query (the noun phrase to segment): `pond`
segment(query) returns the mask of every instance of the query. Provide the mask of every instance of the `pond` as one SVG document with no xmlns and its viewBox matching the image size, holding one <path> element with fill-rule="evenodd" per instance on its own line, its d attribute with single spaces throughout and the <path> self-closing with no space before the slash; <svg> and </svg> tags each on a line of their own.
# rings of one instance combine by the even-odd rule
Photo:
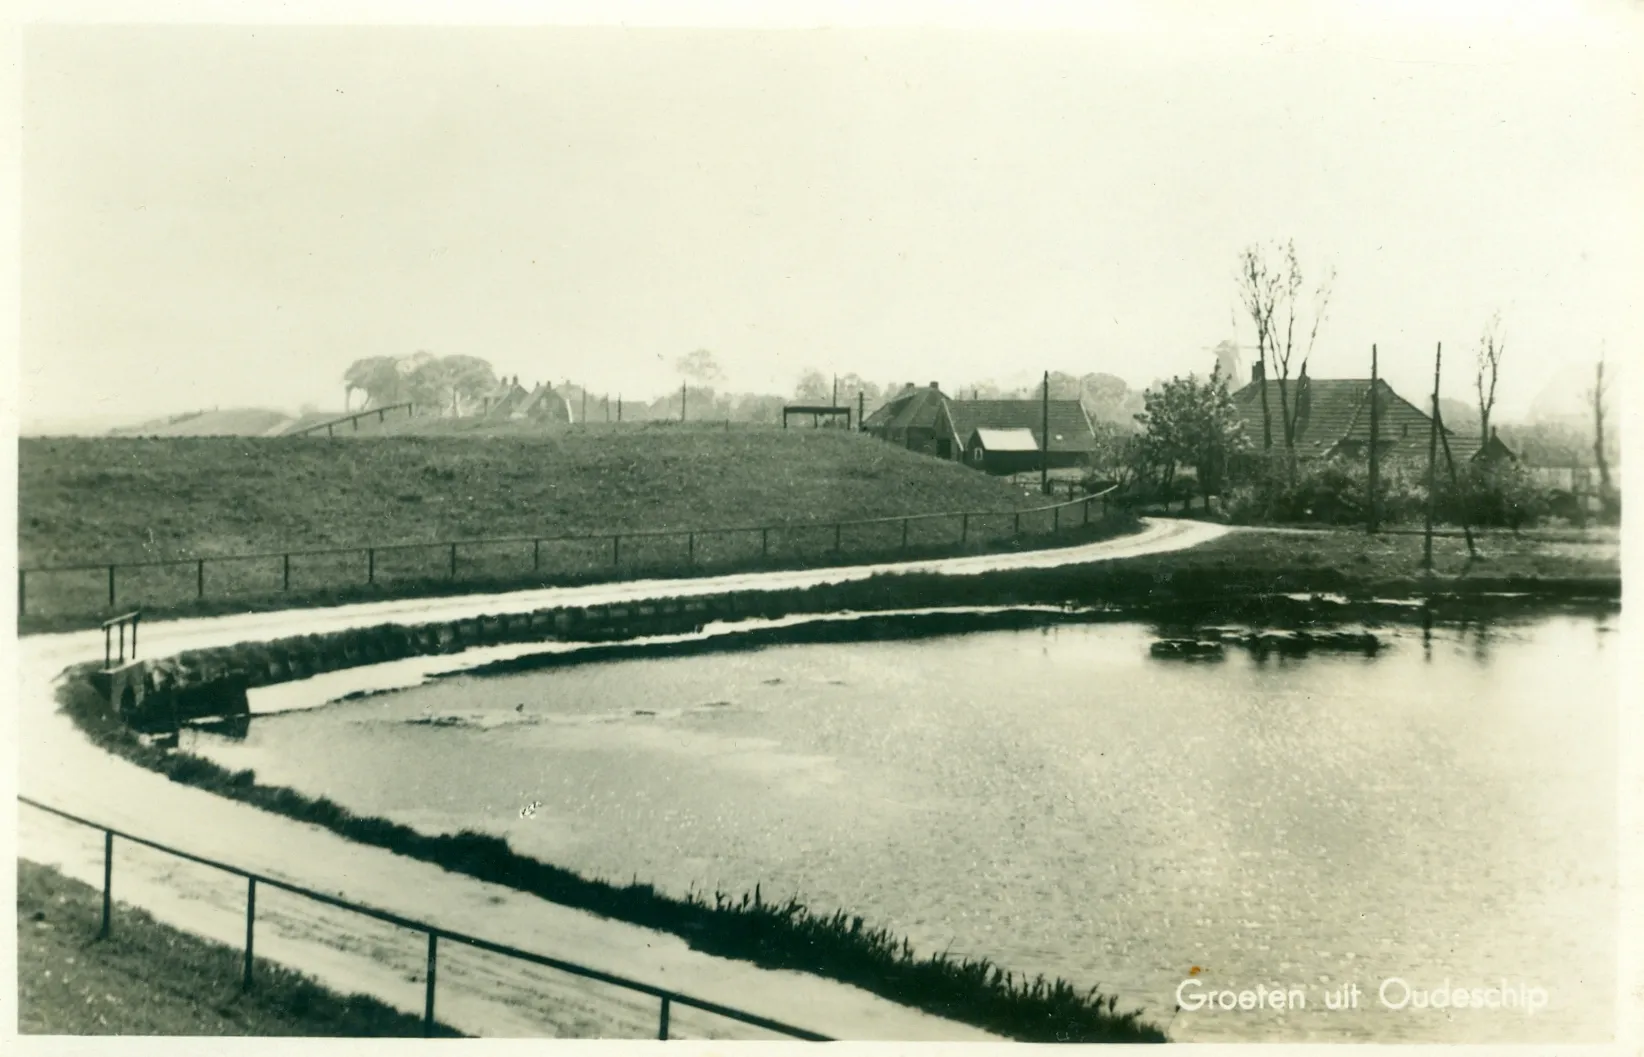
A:
<svg viewBox="0 0 1644 1057">
<path fill-rule="evenodd" d="M 1616 952 L 1618 651 L 1611 617 L 1566 614 L 1431 630 L 1383 628 L 1380 653 L 1257 657 L 1234 647 L 1219 661 L 1150 658 L 1154 629 L 1139 623 L 1087 623 L 899 641 L 801 644 L 439 679 L 416 688 L 254 720 L 244 741 L 185 734 L 184 747 L 306 793 L 435 833 L 470 828 L 505 836 L 518 851 L 590 876 L 651 882 L 661 889 L 796 894 L 816 910 L 846 909 L 908 936 L 922 951 L 984 956 L 1012 970 L 1100 986 L 1185 1041 L 1600 1041 L 1610 1037 Z M 1292 996 L 1286 1008 L 1175 1008 L 1260 985 Z"/>
</svg>

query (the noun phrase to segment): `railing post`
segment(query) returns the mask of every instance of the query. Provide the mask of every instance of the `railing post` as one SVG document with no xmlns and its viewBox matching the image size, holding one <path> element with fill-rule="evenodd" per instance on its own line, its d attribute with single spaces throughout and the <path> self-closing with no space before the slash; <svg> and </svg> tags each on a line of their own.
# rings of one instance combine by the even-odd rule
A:
<svg viewBox="0 0 1644 1057">
<path fill-rule="evenodd" d="M 255 906 L 256 898 L 256 877 L 248 878 L 245 945 L 242 984 L 242 991 L 250 991 L 253 983 Z"/>
<path fill-rule="evenodd" d="M 111 668 L 112 648 L 112 629 L 105 625 L 103 629 L 105 637 L 105 669 Z"/>
<path fill-rule="evenodd" d="M 119 660 L 122 664 L 125 659 L 125 624 L 123 621 L 118 624 L 119 640 Z M 107 659 L 107 648 L 105 650 L 105 659 Z M 105 644 L 107 646 L 107 640 Z"/>
<path fill-rule="evenodd" d="M 449 548 L 449 577 L 455 580 L 457 565 L 457 544 L 453 542 Z"/>
<path fill-rule="evenodd" d="M 197 563 L 197 598 L 203 599 L 204 595 L 204 577 L 205 563 L 204 559 L 199 559 Z"/>
<path fill-rule="evenodd" d="M 424 1037 L 432 1037 L 434 1029 L 437 945 L 437 934 L 430 932 L 428 940 L 426 973 L 424 1021 L 423 1023 Z"/>
<path fill-rule="evenodd" d="M 111 608 L 115 606 L 116 602 L 116 597 L 115 574 L 116 566 L 111 564 L 108 568 L 108 603 Z"/>
<path fill-rule="evenodd" d="M 533 539 L 533 572 L 540 571 L 540 539 Z"/>
<path fill-rule="evenodd" d="M 658 1039 L 665 1041 L 669 1039 L 670 1006 L 671 1002 L 670 996 L 663 995 L 661 999 Z"/>
<path fill-rule="evenodd" d="M 104 853 L 104 869 L 102 907 L 102 918 L 99 939 L 105 939 L 109 937 L 111 930 L 111 896 L 113 831 L 105 830 Z"/>
<path fill-rule="evenodd" d="M 368 584 L 375 584 L 375 548 L 367 548 L 368 570 Z"/>
<path fill-rule="evenodd" d="M 621 536 L 618 534 L 612 536 L 612 561 L 614 567 L 620 564 L 620 550 Z"/>
</svg>

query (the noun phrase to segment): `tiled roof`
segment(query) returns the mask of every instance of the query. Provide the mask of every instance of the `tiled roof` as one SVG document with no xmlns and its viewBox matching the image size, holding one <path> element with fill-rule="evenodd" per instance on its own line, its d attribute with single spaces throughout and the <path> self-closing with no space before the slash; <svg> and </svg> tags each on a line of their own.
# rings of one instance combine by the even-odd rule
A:
<svg viewBox="0 0 1644 1057">
<path fill-rule="evenodd" d="M 1343 440 L 1370 441 L 1370 379 L 1295 379 L 1288 382 L 1288 398 L 1296 420 L 1296 451 L 1303 456 L 1324 456 Z M 1378 380 L 1379 440 L 1401 446 L 1406 440 L 1426 444 L 1431 418 L 1391 389 L 1384 380 Z M 1282 408 L 1280 386 L 1276 379 L 1261 383 L 1251 383 L 1232 394 L 1233 401 L 1245 423 L 1245 435 L 1258 449 L 1263 442 L 1261 401 L 1262 385 L 1266 385 L 1275 448 L 1283 445 Z M 1456 433 L 1445 427 L 1454 451 Z"/>
<path fill-rule="evenodd" d="M 905 390 L 873 413 L 864 422 L 864 429 L 884 429 L 901 430 L 911 428 L 929 428 L 933 426 L 947 397 L 937 389 L 926 387 Z"/>
<path fill-rule="evenodd" d="M 1044 403 L 1038 400 L 949 400 L 947 404 L 948 416 L 958 437 L 968 439 L 973 431 L 980 429 L 1001 430 L 1025 429 L 1030 431 L 1038 445 L 1046 411 Z M 1048 400 L 1049 451 L 1092 451 L 1095 446 L 1094 430 L 1079 400 Z"/>
</svg>

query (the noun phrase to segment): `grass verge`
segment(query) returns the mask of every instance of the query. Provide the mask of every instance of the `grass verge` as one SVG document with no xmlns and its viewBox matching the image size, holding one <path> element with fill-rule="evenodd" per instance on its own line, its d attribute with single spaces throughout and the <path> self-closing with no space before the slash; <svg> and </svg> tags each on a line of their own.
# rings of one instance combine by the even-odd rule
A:
<svg viewBox="0 0 1644 1057">
<path fill-rule="evenodd" d="M 921 956 L 905 941 L 846 912 L 816 912 L 795 899 L 771 903 L 757 890 L 738 899 L 720 893 L 673 898 L 646 884 L 617 885 L 588 878 L 516 853 L 505 839 L 466 830 L 455 834 L 429 835 L 384 819 L 357 816 L 327 797 L 313 798 L 290 788 L 259 785 L 252 770 L 230 771 L 206 759 L 145 744 L 109 712 L 80 669 L 59 685 L 60 703 L 94 744 L 178 782 L 302 822 L 319 825 L 347 839 L 381 848 L 483 881 L 504 885 L 565 905 L 678 935 L 706 953 L 746 960 L 765 968 L 798 970 L 852 984 L 901 1004 L 1026 1042 L 1165 1042 L 1165 1034 L 1134 1011 L 1119 1011 L 1117 997 L 1078 988 L 1065 981 L 1022 977 L 982 959 Z"/>
<path fill-rule="evenodd" d="M 144 911 L 118 904 L 110 937 L 99 940 L 101 893 L 48 867 L 18 861 L 17 918 L 18 1029 L 21 1034 L 83 1035 L 421 1037 L 421 1019 L 395 1010 L 368 996 L 340 996 L 302 975 L 260 959 L 255 962 L 255 985 L 248 993 L 240 990 L 243 953 L 160 924 Z M 436 1024 L 438 1037 L 458 1037 L 452 1029 Z"/>
</svg>

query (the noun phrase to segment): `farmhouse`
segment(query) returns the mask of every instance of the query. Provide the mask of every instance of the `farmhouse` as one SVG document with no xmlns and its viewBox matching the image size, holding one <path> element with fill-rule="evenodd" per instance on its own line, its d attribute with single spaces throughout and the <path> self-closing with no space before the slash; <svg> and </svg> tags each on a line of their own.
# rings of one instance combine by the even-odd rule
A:
<svg viewBox="0 0 1644 1057">
<path fill-rule="evenodd" d="M 1051 468 L 1084 465 L 1095 447 L 1095 428 L 1078 400 L 1052 400 L 1047 403 L 1039 400 L 955 400 L 942 393 L 937 382 L 922 389 L 910 384 L 865 420 L 863 429 L 879 439 L 941 458 L 959 460 L 987 472 L 1008 473 L 1040 468 L 1040 452 L 1048 449 L 1043 434 L 1047 409 L 1049 429 L 1048 455 Z"/>
<path fill-rule="evenodd" d="M 1355 459 L 1367 457 L 1371 434 L 1371 379 L 1313 379 L 1304 374 L 1288 383 L 1288 397 L 1295 419 L 1295 452 L 1303 460 L 1340 456 Z M 1375 382 L 1378 421 L 1377 450 L 1382 457 L 1427 457 L 1432 418 L 1396 392 L 1382 379 Z M 1282 403 L 1279 382 L 1263 379 L 1259 364 L 1252 369 L 1252 382 L 1231 395 L 1243 423 L 1245 435 L 1258 451 L 1264 446 L 1262 398 L 1264 387 L 1271 417 L 1274 449 L 1283 448 Z M 1445 425 L 1442 431 L 1455 461 L 1517 459 L 1493 431 L 1488 445 L 1475 434 L 1460 434 Z"/>
<path fill-rule="evenodd" d="M 529 397 L 529 393 L 519 383 L 518 375 L 511 378 L 504 378 L 495 389 L 484 397 L 484 412 L 487 417 L 498 418 L 507 418 Z"/>
<path fill-rule="evenodd" d="M 571 406 L 564 396 L 545 383 L 539 383 L 534 389 L 514 406 L 508 414 L 509 418 L 518 419 L 529 418 L 568 423 L 572 421 Z"/>
</svg>

